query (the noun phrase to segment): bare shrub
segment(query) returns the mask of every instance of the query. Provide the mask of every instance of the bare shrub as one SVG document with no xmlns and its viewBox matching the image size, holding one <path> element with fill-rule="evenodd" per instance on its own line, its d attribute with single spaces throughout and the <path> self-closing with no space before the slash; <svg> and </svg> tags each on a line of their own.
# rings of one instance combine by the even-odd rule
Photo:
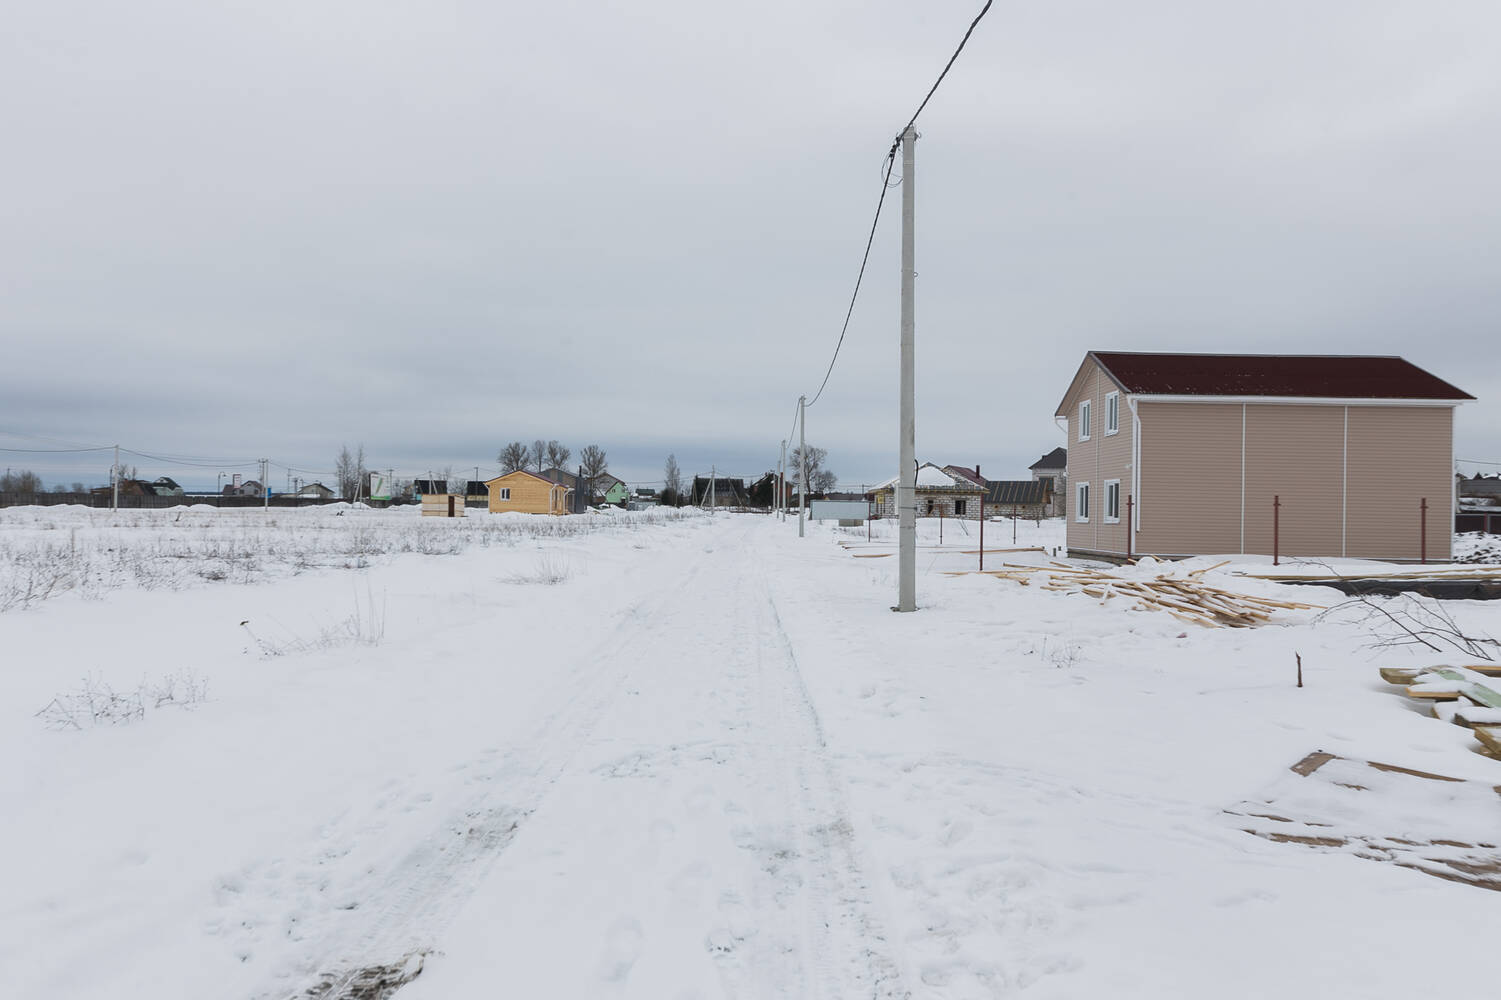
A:
<svg viewBox="0 0 1501 1000">
<path fill-rule="evenodd" d="M 1078 644 L 1067 638 L 1044 636 L 1042 651 L 1042 657 L 1058 669 L 1072 669 L 1080 660 L 1082 653 Z"/>
<path fill-rule="evenodd" d="M 533 568 L 528 571 L 521 571 L 502 578 L 502 582 L 523 585 L 527 584 L 556 585 L 564 582 L 572 576 L 572 568 L 566 557 L 554 552 L 544 551 L 539 555 Z"/>
<path fill-rule="evenodd" d="M 262 636 L 251 628 L 249 620 L 243 621 L 242 626 L 265 658 L 313 652 L 346 645 L 377 645 L 384 640 L 386 616 L 386 598 L 384 592 L 378 603 L 367 585 L 364 600 L 356 595 L 352 613 L 335 624 L 318 628 L 313 634 L 305 636 L 285 627 L 278 622 L 273 621 L 281 636 Z"/>
<path fill-rule="evenodd" d="M 170 674 L 157 681 L 144 680 L 132 690 L 118 692 L 108 683 L 92 676 L 85 676 L 77 689 L 57 695 L 35 714 L 47 728 L 56 730 L 81 729 L 104 725 L 120 725 L 142 720 L 148 708 L 155 710 L 168 706 L 191 707 L 207 700 L 207 681 L 198 674 L 188 671 L 177 674 Z"/>
<path fill-rule="evenodd" d="M 1449 650 L 1489 661 L 1494 659 L 1501 648 L 1501 640 L 1485 635 L 1469 635 L 1457 622 L 1441 600 L 1410 593 L 1393 596 L 1360 594 L 1323 612 L 1315 620 L 1339 620 L 1353 623 L 1367 631 L 1371 638 L 1366 645 L 1373 649 L 1390 649 L 1405 646 L 1420 646 L 1437 654 Z"/>
</svg>

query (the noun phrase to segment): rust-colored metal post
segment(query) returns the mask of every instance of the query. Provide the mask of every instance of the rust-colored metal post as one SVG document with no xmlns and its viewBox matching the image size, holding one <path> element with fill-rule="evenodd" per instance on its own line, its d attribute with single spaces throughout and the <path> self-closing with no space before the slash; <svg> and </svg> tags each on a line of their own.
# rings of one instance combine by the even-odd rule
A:
<svg viewBox="0 0 1501 1000">
<path fill-rule="evenodd" d="M 1273 505 L 1274 513 L 1274 566 L 1279 565 L 1279 547 L 1280 539 L 1279 535 L 1280 527 L 1280 495 L 1274 495 L 1274 501 Z"/>
<path fill-rule="evenodd" d="M 1428 507 L 1425 496 L 1420 503 L 1420 562 L 1426 564 L 1426 519 Z"/>
<path fill-rule="evenodd" d="M 1017 522 L 1018 510 L 1017 506 L 1013 503 L 1013 546 L 1015 546 L 1017 542 Z"/>
<path fill-rule="evenodd" d="M 1128 561 L 1132 558 L 1132 533 L 1131 529 L 1132 523 L 1133 497 L 1128 495 L 1126 503 L 1127 516 L 1125 524 L 1126 534 L 1126 557 Z"/>
<path fill-rule="evenodd" d="M 940 503 L 939 509 L 940 531 L 940 547 L 943 543 L 944 512 L 944 510 Z"/>
<path fill-rule="evenodd" d="M 979 570 L 983 572 L 984 546 L 985 501 L 986 497 L 984 482 L 980 472 L 980 464 L 975 465 L 976 478 L 980 480 L 982 491 L 979 500 L 980 507 L 979 512 Z"/>
</svg>

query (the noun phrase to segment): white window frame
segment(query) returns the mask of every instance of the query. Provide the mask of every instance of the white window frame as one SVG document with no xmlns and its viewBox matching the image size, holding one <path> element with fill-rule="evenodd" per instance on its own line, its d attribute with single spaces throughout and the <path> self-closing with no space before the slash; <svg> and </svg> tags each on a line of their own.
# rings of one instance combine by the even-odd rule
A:
<svg viewBox="0 0 1501 1000">
<path fill-rule="evenodd" d="M 1119 433 L 1119 392 L 1110 392 L 1106 397 L 1105 432 L 1107 436 Z"/>
<path fill-rule="evenodd" d="M 1078 441 L 1087 441 L 1091 439 L 1090 426 L 1092 414 L 1092 400 L 1087 399 L 1081 401 L 1079 405 L 1079 416 Z"/>
<path fill-rule="evenodd" d="M 1075 483 L 1075 517 L 1076 523 L 1089 523 L 1089 501 L 1090 485 L 1088 481 Z"/>
<path fill-rule="evenodd" d="M 511 491 L 509 487 L 504 487 L 499 489 L 499 495 L 498 499 L 503 502 L 508 502 L 510 499 L 510 495 Z"/>
<path fill-rule="evenodd" d="M 1104 483 L 1104 505 L 1102 510 L 1103 523 L 1116 524 L 1120 522 L 1120 479 L 1106 479 Z M 1112 492 L 1114 503 L 1114 513 L 1111 512 L 1112 502 Z"/>
</svg>

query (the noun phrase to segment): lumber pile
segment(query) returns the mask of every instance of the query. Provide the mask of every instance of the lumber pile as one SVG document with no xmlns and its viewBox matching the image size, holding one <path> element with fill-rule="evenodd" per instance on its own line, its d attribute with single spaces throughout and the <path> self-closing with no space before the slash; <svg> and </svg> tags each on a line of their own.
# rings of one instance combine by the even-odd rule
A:
<svg viewBox="0 0 1501 1000">
<path fill-rule="evenodd" d="M 1462 667 L 1441 666 L 1417 669 L 1405 668 L 1381 668 L 1380 673 L 1383 680 L 1403 688 L 1408 697 L 1431 702 L 1432 714 L 1437 718 L 1469 728 L 1480 744 L 1481 752 L 1501 760 L 1501 693 L 1482 682 L 1501 674 L 1501 665 L 1485 664 Z"/>
<path fill-rule="evenodd" d="M 1317 610 L 1324 606 L 1260 597 L 1231 591 L 1205 582 L 1202 575 L 1227 564 L 1222 563 L 1185 573 L 1180 572 L 1176 567 L 1148 576 L 1126 570 L 1115 572 L 1101 568 L 1082 568 L 1055 561 L 1043 566 L 1004 563 L 1001 569 L 984 571 L 984 575 L 1016 582 L 1024 586 L 1037 585 L 1039 589 L 1066 594 L 1080 593 L 1104 602 L 1120 599 L 1134 610 L 1160 611 L 1186 622 L 1205 627 L 1250 627 L 1269 622 L 1275 612 L 1290 610 Z"/>
</svg>

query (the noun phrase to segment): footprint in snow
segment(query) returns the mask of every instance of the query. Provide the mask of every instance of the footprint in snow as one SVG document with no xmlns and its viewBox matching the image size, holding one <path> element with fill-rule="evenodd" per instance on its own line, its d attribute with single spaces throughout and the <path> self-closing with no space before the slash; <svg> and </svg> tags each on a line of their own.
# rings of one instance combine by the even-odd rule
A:
<svg viewBox="0 0 1501 1000">
<path fill-rule="evenodd" d="M 622 916 L 613 923 L 606 937 L 606 944 L 598 965 L 598 974 L 601 979 L 611 982 L 624 982 L 639 956 L 644 935 L 640 923 L 633 918 Z"/>
</svg>

